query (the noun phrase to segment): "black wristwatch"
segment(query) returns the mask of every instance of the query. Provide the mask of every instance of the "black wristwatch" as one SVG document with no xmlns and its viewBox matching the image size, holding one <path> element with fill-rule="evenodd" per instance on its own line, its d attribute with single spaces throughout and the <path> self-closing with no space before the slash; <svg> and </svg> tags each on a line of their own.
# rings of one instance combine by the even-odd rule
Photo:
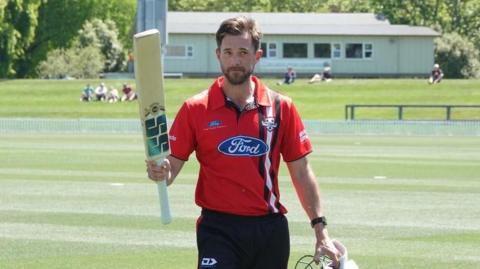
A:
<svg viewBox="0 0 480 269">
<path fill-rule="evenodd" d="M 317 224 L 322 222 L 323 226 L 327 226 L 327 222 L 325 216 L 320 216 L 322 217 L 319 217 L 312 219 L 310 223 L 312 228 Z"/>
</svg>

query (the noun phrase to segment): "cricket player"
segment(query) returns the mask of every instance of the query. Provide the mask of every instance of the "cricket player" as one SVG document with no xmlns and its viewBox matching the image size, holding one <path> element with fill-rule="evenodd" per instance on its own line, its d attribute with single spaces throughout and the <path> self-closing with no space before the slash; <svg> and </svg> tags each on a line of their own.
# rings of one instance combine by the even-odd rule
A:
<svg viewBox="0 0 480 269">
<path fill-rule="evenodd" d="M 223 74 L 205 91 L 186 100 L 176 116 L 170 131 L 170 141 L 171 153 L 163 163 L 158 165 L 153 161 L 147 161 L 147 171 L 150 179 L 157 181 L 166 179 L 168 186 L 172 183 L 194 150 L 200 166 L 194 201 L 202 210 L 197 222 L 198 268 L 233 269 L 287 269 L 290 249 L 288 222 L 285 216 L 287 209 L 282 205 L 278 181 L 280 157 L 286 162 L 300 201 L 309 218 L 316 241 L 314 253 L 317 262 L 321 255 L 329 255 L 337 264 L 339 256 L 328 235 L 325 216 L 321 206 L 320 194 L 314 174 L 308 162 L 307 155 L 312 152 L 312 145 L 292 100 L 271 90 L 252 74 L 255 66 L 262 56 L 260 45 L 261 32 L 253 19 L 240 16 L 223 21 L 216 34 L 217 47 L 216 54 Z"/>
</svg>

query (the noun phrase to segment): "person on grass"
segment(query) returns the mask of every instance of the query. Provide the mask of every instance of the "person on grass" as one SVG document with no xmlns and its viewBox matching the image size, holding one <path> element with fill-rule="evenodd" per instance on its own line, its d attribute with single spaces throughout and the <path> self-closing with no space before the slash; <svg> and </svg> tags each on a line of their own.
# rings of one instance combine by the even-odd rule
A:
<svg viewBox="0 0 480 269">
<path fill-rule="evenodd" d="M 82 94 L 80 98 L 80 101 L 87 102 L 91 101 L 93 98 L 94 91 L 92 86 L 89 84 L 88 83 L 84 89 L 83 88 Z"/>
<path fill-rule="evenodd" d="M 108 90 L 107 85 L 106 87 L 105 83 L 101 82 L 99 86 L 95 89 L 95 93 L 96 101 L 105 101 L 107 96 Z"/>
<path fill-rule="evenodd" d="M 126 83 L 124 83 L 122 89 L 123 95 L 121 99 L 122 103 L 124 101 L 132 101 L 137 99 L 137 95 L 135 91 L 133 90 L 131 86 L 130 86 Z"/>
<path fill-rule="evenodd" d="M 286 72 L 285 72 L 283 81 L 280 81 L 276 84 L 280 85 L 285 84 L 290 84 L 294 83 L 296 78 L 296 74 L 295 70 L 291 67 L 288 67 Z"/>
<path fill-rule="evenodd" d="M 431 72 L 431 75 L 429 79 L 429 84 L 435 84 L 440 83 L 444 75 L 442 70 L 440 68 L 439 64 L 434 64 L 433 68 Z"/>
<path fill-rule="evenodd" d="M 331 82 L 333 77 L 332 78 L 331 67 L 329 66 L 325 66 L 321 74 L 314 74 L 314 75 L 309 81 L 309 83 L 322 82 Z"/>
</svg>

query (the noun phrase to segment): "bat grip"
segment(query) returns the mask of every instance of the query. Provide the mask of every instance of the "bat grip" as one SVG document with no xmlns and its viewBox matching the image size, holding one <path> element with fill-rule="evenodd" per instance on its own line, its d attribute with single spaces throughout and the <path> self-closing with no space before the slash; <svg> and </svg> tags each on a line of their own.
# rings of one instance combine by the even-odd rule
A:
<svg viewBox="0 0 480 269">
<path fill-rule="evenodd" d="M 157 187 L 159 196 L 159 200 L 161 213 L 161 221 L 163 224 L 167 224 L 171 223 L 172 219 L 170 209 L 168 196 L 167 187 L 167 179 L 157 182 Z M 160 165 L 163 163 L 163 159 L 157 161 L 157 164 Z"/>
</svg>

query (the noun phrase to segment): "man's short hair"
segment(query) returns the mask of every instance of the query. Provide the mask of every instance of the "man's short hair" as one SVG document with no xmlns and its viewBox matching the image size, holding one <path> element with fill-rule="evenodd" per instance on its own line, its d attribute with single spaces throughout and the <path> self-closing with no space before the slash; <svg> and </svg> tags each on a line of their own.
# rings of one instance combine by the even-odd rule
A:
<svg viewBox="0 0 480 269">
<path fill-rule="evenodd" d="M 262 37 L 262 33 L 261 33 L 257 23 L 254 19 L 243 16 L 238 16 L 236 17 L 230 18 L 223 21 L 217 31 L 216 36 L 217 47 L 220 48 L 224 37 L 228 34 L 231 35 L 240 35 L 247 32 L 251 35 L 252 44 L 256 52 L 260 46 L 260 41 Z"/>
</svg>

